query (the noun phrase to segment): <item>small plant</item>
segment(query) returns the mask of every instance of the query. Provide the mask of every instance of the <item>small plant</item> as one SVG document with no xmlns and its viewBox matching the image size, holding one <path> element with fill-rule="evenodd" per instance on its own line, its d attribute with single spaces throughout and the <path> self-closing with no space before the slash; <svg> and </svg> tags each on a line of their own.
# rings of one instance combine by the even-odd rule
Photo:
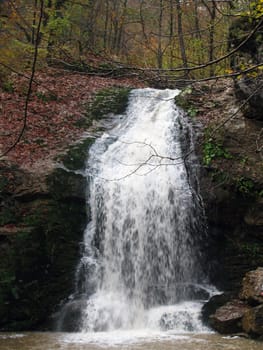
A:
<svg viewBox="0 0 263 350">
<path fill-rule="evenodd" d="M 187 114 L 192 118 L 196 117 L 199 112 L 199 111 L 198 109 L 194 107 L 191 107 L 187 109 Z"/>
<path fill-rule="evenodd" d="M 245 166 L 248 162 L 248 157 L 246 156 L 244 157 L 242 157 L 240 161 L 241 165 Z"/>
<path fill-rule="evenodd" d="M 14 92 L 14 88 L 13 83 L 9 80 L 6 81 L 2 83 L 2 87 L 3 91 L 7 92 L 8 93 L 12 93 Z"/>
<path fill-rule="evenodd" d="M 38 99 L 43 101 L 44 102 L 55 101 L 57 100 L 57 96 L 56 94 L 51 92 L 47 93 L 42 91 L 38 91 L 37 90 L 36 95 L 38 98 Z"/>
<path fill-rule="evenodd" d="M 212 139 L 210 138 L 204 143 L 203 150 L 203 163 L 208 166 L 209 165 L 210 165 L 213 159 L 220 158 L 231 159 L 232 157 L 230 153 L 221 145 L 223 144 L 218 143 Z"/>
<path fill-rule="evenodd" d="M 260 246 L 256 243 L 244 243 L 240 245 L 239 248 L 241 252 L 251 257 L 252 258 L 256 258 L 260 256 L 262 251 Z"/>
<path fill-rule="evenodd" d="M 236 187 L 238 191 L 244 194 L 252 194 L 254 191 L 254 183 L 251 179 L 243 177 L 239 177 L 236 182 Z"/>
</svg>

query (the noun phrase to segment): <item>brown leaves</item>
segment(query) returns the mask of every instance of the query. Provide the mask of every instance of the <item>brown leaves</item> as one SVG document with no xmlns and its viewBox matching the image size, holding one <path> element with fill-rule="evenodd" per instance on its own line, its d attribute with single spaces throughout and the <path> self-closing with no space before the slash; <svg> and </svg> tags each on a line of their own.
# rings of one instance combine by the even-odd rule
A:
<svg viewBox="0 0 263 350">
<path fill-rule="evenodd" d="M 20 142 L 8 155 L 8 159 L 25 169 L 32 169 L 45 162 L 45 160 L 52 158 L 67 147 L 71 143 L 79 138 L 85 129 L 79 121 L 85 117 L 85 105 L 98 90 L 115 85 L 132 86 L 138 86 L 142 85 L 133 80 L 125 78 L 119 79 L 114 79 L 98 77 L 92 77 L 76 73 L 70 73 L 65 71 L 53 69 L 48 69 L 44 72 L 41 72 L 36 74 L 32 94 L 28 108 L 28 112 L 27 127 Z M 2 153 L 13 144 L 23 125 L 24 105 L 25 101 L 26 89 L 28 82 L 27 78 L 15 76 L 13 77 L 14 93 L 5 92 L 0 90 L 0 152 Z"/>
</svg>

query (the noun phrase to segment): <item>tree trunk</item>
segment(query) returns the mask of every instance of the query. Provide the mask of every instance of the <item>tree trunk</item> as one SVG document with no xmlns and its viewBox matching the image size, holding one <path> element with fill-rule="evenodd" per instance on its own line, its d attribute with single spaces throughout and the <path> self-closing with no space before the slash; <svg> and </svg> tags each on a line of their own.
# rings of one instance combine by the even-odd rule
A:
<svg viewBox="0 0 263 350">
<path fill-rule="evenodd" d="M 159 11 L 158 30 L 158 39 L 157 58 L 157 64 L 159 69 L 162 69 L 163 67 L 163 57 L 162 44 L 162 40 L 163 22 L 163 0 L 160 0 L 159 3 Z"/>
<path fill-rule="evenodd" d="M 188 76 L 188 69 L 187 71 L 188 65 L 186 52 L 184 38 L 183 34 L 182 17 L 182 11 L 181 4 L 180 0 L 176 0 L 177 18 L 177 23 L 179 44 L 180 48 L 183 67 L 186 68 L 185 75 L 187 78 Z"/>
<path fill-rule="evenodd" d="M 212 61 L 214 58 L 214 40 L 215 28 L 216 10 L 216 5 L 214 0 L 213 0 L 211 6 L 212 6 L 211 11 L 210 29 L 209 36 L 209 61 Z M 214 66 L 212 65 L 210 65 L 210 76 L 213 76 L 214 74 Z"/>
<path fill-rule="evenodd" d="M 173 68 L 173 54 L 174 30 L 174 7 L 173 0 L 170 0 L 169 3 L 169 15 L 170 20 L 169 25 L 169 46 L 170 50 L 169 59 L 169 67 L 170 69 Z"/>
<path fill-rule="evenodd" d="M 104 26 L 103 41 L 103 47 L 106 52 L 108 46 L 108 44 L 107 46 L 108 38 L 108 32 L 109 16 L 109 0 L 106 0 L 106 9 Z"/>
</svg>

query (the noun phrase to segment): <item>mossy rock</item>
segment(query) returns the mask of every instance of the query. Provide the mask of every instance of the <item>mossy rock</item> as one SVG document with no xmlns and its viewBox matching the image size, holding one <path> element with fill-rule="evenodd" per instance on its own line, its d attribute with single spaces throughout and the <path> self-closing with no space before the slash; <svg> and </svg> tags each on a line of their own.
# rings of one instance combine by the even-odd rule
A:
<svg viewBox="0 0 263 350">
<path fill-rule="evenodd" d="M 87 138 L 72 146 L 70 148 L 65 155 L 58 157 L 58 161 L 62 162 L 63 164 L 67 169 L 75 171 L 76 170 L 80 170 L 84 169 L 86 161 L 87 160 L 89 147 L 92 145 L 95 139 L 93 138 Z"/>
<path fill-rule="evenodd" d="M 88 118 L 95 119 L 100 119 L 110 114 L 123 114 L 126 109 L 128 104 L 129 94 L 132 88 L 118 87 L 113 87 L 105 89 L 99 91 L 94 98 L 87 108 L 87 114 Z"/>
</svg>

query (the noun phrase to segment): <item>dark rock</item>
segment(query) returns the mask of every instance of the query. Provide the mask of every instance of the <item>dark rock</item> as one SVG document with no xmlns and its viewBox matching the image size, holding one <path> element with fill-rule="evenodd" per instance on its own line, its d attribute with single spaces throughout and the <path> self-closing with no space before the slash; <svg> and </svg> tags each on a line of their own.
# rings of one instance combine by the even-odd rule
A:
<svg viewBox="0 0 263 350">
<path fill-rule="evenodd" d="M 60 318 L 61 319 L 57 320 L 58 326 L 58 331 L 71 332 L 78 332 L 80 329 L 80 325 L 79 323 L 81 319 L 82 311 L 83 310 L 84 310 L 86 305 L 86 301 L 82 300 L 75 300 L 67 303 L 63 308 L 60 314 Z"/>
<path fill-rule="evenodd" d="M 230 293 L 223 293 L 221 294 L 212 296 L 209 300 L 209 301 L 204 304 L 202 310 L 202 318 L 204 323 L 209 323 L 209 317 L 216 312 L 216 310 L 220 307 L 224 305 L 228 302 L 233 298 L 233 295 Z"/>
<path fill-rule="evenodd" d="M 241 300 L 242 299 L 245 300 L 249 303 L 253 304 L 258 303 L 263 303 L 263 268 L 258 267 L 256 270 L 248 272 L 243 279 L 242 288 L 242 289 L 239 296 Z"/>
<path fill-rule="evenodd" d="M 259 306 L 253 308 L 245 312 L 244 316 L 242 320 L 242 326 L 245 332 L 252 335 L 263 336 L 263 305 L 259 305 Z"/>
<path fill-rule="evenodd" d="M 219 333 L 226 334 L 230 334 L 240 332 L 242 332 L 242 323 L 241 321 L 245 313 L 250 309 L 248 305 L 243 302 L 239 300 L 233 300 L 216 310 L 215 314 L 211 315 L 209 319 L 209 322 L 213 329 L 217 330 Z"/>
<path fill-rule="evenodd" d="M 186 331 L 191 333 L 194 329 L 192 322 L 192 319 L 191 314 L 185 311 L 178 311 L 180 312 L 172 313 L 167 313 L 163 314 L 159 322 L 161 329 L 165 331 L 174 329 L 179 325 Z"/>
<path fill-rule="evenodd" d="M 242 101 L 247 99 L 247 98 L 251 97 L 248 102 L 248 108 L 244 108 L 244 116 L 250 119 L 255 119 L 263 121 L 263 112 L 262 114 L 263 106 L 263 87 L 262 89 L 263 79 L 260 77 L 254 78 L 248 77 L 250 78 L 243 78 L 235 81 L 236 93 L 237 97 Z"/>
<path fill-rule="evenodd" d="M 240 80 L 239 78 L 235 80 L 236 95 L 242 102 L 249 98 L 247 106 L 244 109 L 244 115 L 248 118 L 252 119 L 263 120 L 263 116 L 262 112 L 263 106 L 263 91 L 262 87 L 263 81 L 262 75 L 258 74 L 255 78 L 250 75 L 244 75 Z M 262 62 L 263 57 L 262 56 L 263 50 L 262 23 L 258 29 L 239 49 L 231 58 L 231 67 L 236 71 L 244 69 L 244 62 L 248 62 L 252 65 L 256 65 Z M 247 33 L 252 31 L 257 24 L 257 19 L 252 20 L 247 17 L 243 16 L 234 21 L 229 30 L 229 45 L 232 49 L 238 47 L 247 35 Z"/>
<path fill-rule="evenodd" d="M 263 200 L 262 198 L 249 209 L 244 218 L 244 220 L 247 225 L 254 226 L 263 226 Z"/>
<path fill-rule="evenodd" d="M 73 292 L 74 271 L 80 254 L 80 244 L 87 219 L 85 192 L 86 180 L 81 174 L 81 170 L 84 166 L 88 147 L 91 143 L 84 144 L 80 155 L 79 149 L 75 146 L 70 155 L 66 165 L 48 172 L 39 179 L 36 175 L 10 170 L 16 181 L 14 183 L 8 182 L 2 193 L 2 201 L 3 205 L 0 209 L 1 215 L 0 232 L 0 329 L 4 331 L 45 330 L 51 330 L 50 317 L 57 309 L 60 302 Z M 76 305 L 72 305 L 72 314 L 76 315 L 79 311 Z M 68 325 L 68 329 L 73 329 L 73 326 Z M 81 167 L 79 171 L 73 167 Z M 78 158 L 75 163 L 74 156 Z M 39 180 L 41 185 L 37 184 Z"/>
</svg>

